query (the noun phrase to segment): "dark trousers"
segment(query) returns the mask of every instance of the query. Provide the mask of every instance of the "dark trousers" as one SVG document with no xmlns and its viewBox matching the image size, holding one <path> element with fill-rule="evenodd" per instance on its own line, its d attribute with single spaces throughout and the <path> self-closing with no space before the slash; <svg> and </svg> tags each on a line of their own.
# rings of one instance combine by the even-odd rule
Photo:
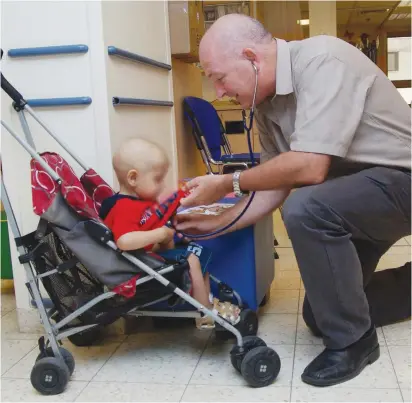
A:
<svg viewBox="0 0 412 403">
<path fill-rule="evenodd" d="M 329 348 L 343 348 L 358 340 L 371 326 L 392 323 L 410 316 L 411 298 L 411 283 L 410 264 L 398 269 L 375 272 L 378 263 L 383 254 L 397 241 L 411 233 L 411 176 L 409 172 L 382 167 L 374 167 L 357 173 L 329 180 L 319 185 L 304 187 L 293 192 L 286 201 L 282 210 L 283 219 L 293 246 L 306 292 L 303 315 L 308 326 L 322 334 L 325 346 Z"/>
</svg>

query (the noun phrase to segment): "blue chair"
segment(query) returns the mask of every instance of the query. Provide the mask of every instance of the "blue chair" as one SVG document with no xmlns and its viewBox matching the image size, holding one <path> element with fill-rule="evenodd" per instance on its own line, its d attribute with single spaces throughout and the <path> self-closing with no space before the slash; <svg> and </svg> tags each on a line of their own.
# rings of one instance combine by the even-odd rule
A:
<svg viewBox="0 0 412 403">
<path fill-rule="evenodd" d="M 221 174 L 230 172 L 240 169 L 249 169 L 252 165 L 251 157 L 249 153 L 233 154 L 222 123 L 217 112 L 211 103 L 203 99 L 196 97 L 185 97 L 183 101 L 183 107 L 184 113 L 192 125 L 192 133 L 197 147 L 207 168 L 208 174 Z M 254 153 L 253 156 L 255 164 L 260 163 L 260 153 Z"/>
</svg>

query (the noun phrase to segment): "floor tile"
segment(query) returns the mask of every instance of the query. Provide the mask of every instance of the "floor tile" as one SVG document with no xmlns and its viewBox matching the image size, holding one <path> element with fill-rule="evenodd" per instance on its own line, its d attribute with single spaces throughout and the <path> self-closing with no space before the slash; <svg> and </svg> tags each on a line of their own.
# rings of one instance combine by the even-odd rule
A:
<svg viewBox="0 0 412 403">
<path fill-rule="evenodd" d="M 298 267 L 296 259 L 293 255 L 281 255 L 280 254 L 279 259 L 275 260 L 275 272 L 276 276 L 279 271 L 294 271 L 294 272 L 298 271 Z M 275 249 L 278 253 L 282 249 L 280 248 Z"/>
<path fill-rule="evenodd" d="M 407 243 L 407 244 L 411 245 L 411 239 L 412 237 L 410 236 L 404 238 Z"/>
<path fill-rule="evenodd" d="M 298 313 L 300 314 L 302 313 L 302 309 L 305 296 L 305 290 L 304 288 L 302 289 L 301 287 L 300 292 L 299 298 Z"/>
<path fill-rule="evenodd" d="M 337 388 L 341 387 L 348 388 L 378 388 L 387 389 L 398 388 L 398 383 L 389 354 L 389 352 L 386 346 L 381 346 L 380 349 L 381 352 L 380 357 L 376 362 L 371 365 L 366 366 L 362 373 L 353 379 L 335 386 Z M 294 370 L 293 377 L 293 387 L 306 387 L 307 385 L 301 381 L 301 375 L 305 367 L 322 351 L 324 347 L 319 345 L 297 345 L 295 352 Z"/>
<path fill-rule="evenodd" d="M 38 340 L 40 336 L 44 336 L 44 333 L 26 333 L 20 332 L 17 319 L 17 311 L 13 310 L 1 317 L 1 338 L 9 340 Z"/>
<path fill-rule="evenodd" d="M 182 402 L 289 402 L 290 392 L 290 387 L 272 387 L 258 388 L 258 389 L 245 386 L 235 386 L 189 385 L 183 395 Z"/>
<path fill-rule="evenodd" d="M 399 389 L 369 389 L 347 388 L 345 387 L 339 388 L 333 387 L 326 388 L 304 387 L 292 388 L 291 402 L 399 402 L 403 400 Z"/>
<path fill-rule="evenodd" d="M 166 402 L 179 402 L 187 385 L 172 384 L 140 383 L 95 382 L 91 382 L 87 386 L 75 400 L 79 402 Z"/>
<path fill-rule="evenodd" d="M 291 345 L 295 343 L 297 315 L 295 314 L 265 314 L 260 316 L 259 323 L 258 336 L 262 338 L 267 344 L 278 345 L 282 344 Z"/>
<path fill-rule="evenodd" d="M 260 309 L 259 313 L 285 313 L 296 314 L 298 310 L 299 290 L 284 290 L 272 289 L 270 299 L 266 305 Z"/>
<path fill-rule="evenodd" d="M 72 353 L 75 360 L 75 370 L 72 375 L 71 379 L 82 381 L 91 381 L 93 378 L 119 346 L 119 343 L 113 344 L 109 343 L 101 346 L 85 347 L 76 347 L 69 343 L 64 343 L 63 347 L 64 347 Z M 39 351 L 36 347 L 34 350 L 27 355 L 9 370 L 4 376 L 10 378 L 29 378 L 32 369 Z"/>
<path fill-rule="evenodd" d="M 10 312 L 16 309 L 16 306 L 15 297 L 14 293 L 2 293 L 1 296 L 1 314 L 2 316 L 9 312 Z"/>
<path fill-rule="evenodd" d="M 17 363 L 33 349 L 36 347 L 37 343 L 31 340 L 4 340 L 4 338 L 1 342 L 1 369 L 2 375 L 4 374 Z"/>
<path fill-rule="evenodd" d="M 201 385 L 210 385 L 235 386 L 240 385 L 247 386 L 246 382 L 238 372 L 233 367 L 230 361 L 230 352 L 233 346 L 233 344 L 213 344 L 208 346 L 204 352 L 196 368 L 190 381 L 190 384 Z M 281 363 L 281 368 L 278 376 L 272 386 L 283 386 L 288 387 L 291 385 L 294 347 L 293 345 L 272 345 L 268 344 L 268 346 L 274 349 L 280 357 Z"/>
<path fill-rule="evenodd" d="M 394 244 L 394 246 L 405 246 L 409 245 L 406 239 L 404 238 L 401 239 Z"/>
<path fill-rule="evenodd" d="M 154 383 L 187 384 L 198 362 L 208 339 L 197 338 L 189 336 L 182 336 L 178 339 L 173 339 L 169 337 L 161 337 L 161 331 L 151 337 L 136 337 L 130 340 L 128 339 L 122 344 L 97 374 L 93 381 Z"/>
<path fill-rule="evenodd" d="M 300 286 L 301 277 L 299 272 L 295 270 L 280 270 L 275 273 L 275 279 L 273 283 L 273 289 L 284 290 L 299 290 Z"/>
<path fill-rule="evenodd" d="M 409 389 L 411 388 L 411 346 L 388 346 L 389 352 L 395 371 L 398 381 L 400 388 Z"/>
<path fill-rule="evenodd" d="M 401 389 L 401 392 L 403 397 L 403 401 L 406 402 L 411 402 L 412 400 L 411 392 L 411 388 L 406 388 L 408 389 Z"/>
<path fill-rule="evenodd" d="M 411 257 L 407 255 L 403 254 L 393 254 L 389 255 L 384 255 L 380 260 L 378 264 L 377 269 L 380 270 L 396 268 L 401 267 L 406 263 L 410 261 L 411 261 Z"/>
<path fill-rule="evenodd" d="M 406 321 L 402 322 L 382 327 L 383 332 L 388 346 L 399 345 L 410 346 L 411 342 L 411 320 Z"/>
<path fill-rule="evenodd" d="M 50 396 L 46 396 L 41 394 L 34 389 L 30 381 L 26 379 L 2 379 L 1 383 L 1 400 L 4 402 L 19 402 L 23 401 L 30 402 L 73 402 L 87 384 L 87 382 L 75 381 L 69 381 L 65 391 L 62 394 Z"/>
<path fill-rule="evenodd" d="M 395 245 L 390 248 L 386 253 L 385 256 L 400 255 L 402 255 L 406 257 L 411 257 L 411 248 L 410 246 L 406 244 L 406 246 L 397 246 Z"/>
</svg>

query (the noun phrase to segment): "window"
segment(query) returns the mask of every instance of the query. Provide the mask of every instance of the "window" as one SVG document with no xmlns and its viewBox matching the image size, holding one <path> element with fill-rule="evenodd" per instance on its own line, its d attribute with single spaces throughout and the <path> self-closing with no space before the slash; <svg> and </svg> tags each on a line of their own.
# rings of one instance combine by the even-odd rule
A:
<svg viewBox="0 0 412 403">
<path fill-rule="evenodd" d="M 388 52 L 388 71 L 392 72 L 396 72 L 399 71 L 399 52 Z"/>
</svg>

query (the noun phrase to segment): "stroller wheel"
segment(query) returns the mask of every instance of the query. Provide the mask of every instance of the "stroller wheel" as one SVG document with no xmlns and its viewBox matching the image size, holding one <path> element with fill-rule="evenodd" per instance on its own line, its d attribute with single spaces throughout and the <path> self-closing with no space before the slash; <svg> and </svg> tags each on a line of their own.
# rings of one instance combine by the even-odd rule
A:
<svg viewBox="0 0 412 403">
<path fill-rule="evenodd" d="M 248 384 L 253 387 L 262 387 L 270 385 L 277 377 L 280 371 L 281 365 L 280 359 L 277 353 L 271 348 L 263 346 L 259 346 L 249 351 L 244 358 L 241 365 L 241 374 Z"/>
<path fill-rule="evenodd" d="M 69 370 L 70 375 L 72 375 L 74 371 L 75 367 L 75 361 L 73 356 L 70 351 L 69 351 L 62 347 L 59 347 L 59 349 L 67 366 Z M 36 362 L 43 358 L 48 357 L 54 357 L 54 355 L 53 351 L 51 347 L 48 347 L 45 351 L 44 353 L 40 353 L 37 357 Z"/>
<path fill-rule="evenodd" d="M 253 349 L 257 347 L 265 347 L 266 343 L 263 340 L 256 336 L 247 336 L 243 338 L 243 352 L 239 352 L 239 346 L 235 345 L 232 349 L 230 353 L 231 362 L 234 368 L 239 372 L 241 372 L 241 365 L 244 358 L 247 353 Z"/>
<path fill-rule="evenodd" d="M 43 395 L 56 395 L 62 393 L 66 387 L 70 377 L 69 370 L 66 365 L 57 358 L 53 357 L 45 357 L 38 360 L 33 367 L 31 374 L 31 382 L 34 388 Z"/>
<path fill-rule="evenodd" d="M 68 336 L 69 341 L 76 346 L 81 347 L 85 347 L 94 345 L 95 343 L 101 339 L 102 335 L 101 329 L 96 327 L 90 330 L 77 333 L 70 336 Z"/>
</svg>

